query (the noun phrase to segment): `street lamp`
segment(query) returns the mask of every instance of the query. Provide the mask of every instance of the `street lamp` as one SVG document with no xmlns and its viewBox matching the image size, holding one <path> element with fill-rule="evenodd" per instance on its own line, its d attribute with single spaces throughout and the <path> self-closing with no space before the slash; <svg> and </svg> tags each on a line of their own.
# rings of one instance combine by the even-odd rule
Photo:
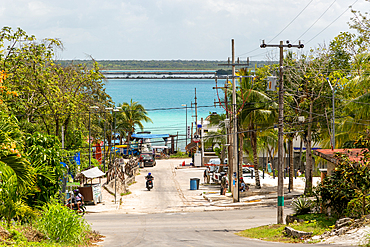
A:
<svg viewBox="0 0 370 247">
<path fill-rule="evenodd" d="M 187 124 L 187 104 L 182 104 L 182 106 L 185 106 L 186 110 L 186 129 L 185 133 L 186 137 L 186 142 L 185 147 L 187 145 L 188 139 Z"/>
<path fill-rule="evenodd" d="M 104 138 L 103 147 L 104 157 L 103 162 L 104 170 L 104 174 L 106 171 L 106 163 L 105 165 L 106 157 L 106 145 L 105 147 L 106 139 L 106 111 L 104 111 Z M 114 108 L 110 107 L 106 107 L 105 110 L 111 110 Z M 108 148 L 109 150 L 109 146 L 108 144 Z"/>
<path fill-rule="evenodd" d="M 89 168 L 91 165 L 91 113 L 90 109 L 98 109 L 98 107 L 96 106 L 90 106 L 89 109 Z"/>
</svg>

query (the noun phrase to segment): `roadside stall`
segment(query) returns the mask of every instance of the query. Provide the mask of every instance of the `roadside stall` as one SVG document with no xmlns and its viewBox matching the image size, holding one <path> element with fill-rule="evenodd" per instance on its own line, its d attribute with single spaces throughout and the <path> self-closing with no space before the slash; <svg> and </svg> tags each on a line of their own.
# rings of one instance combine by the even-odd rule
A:
<svg viewBox="0 0 370 247">
<path fill-rule="evenodd" d="M 95 167 L 81 172 L 81 177 L 79 178 L 83 181 L 80 183 L 84 185 L 79 187 L 78 188 L 80 192 L 84 197 L 84 201 L 88 203 L 93 203 L 94 205 L 99 202 L 102 202 L 101 183 L 101 177 L 105 175 L 105 173 L 101 171 L 98 167 Z M 93 183 L 94 178 L 99 178 L 99 183 Z"/>
</svg>

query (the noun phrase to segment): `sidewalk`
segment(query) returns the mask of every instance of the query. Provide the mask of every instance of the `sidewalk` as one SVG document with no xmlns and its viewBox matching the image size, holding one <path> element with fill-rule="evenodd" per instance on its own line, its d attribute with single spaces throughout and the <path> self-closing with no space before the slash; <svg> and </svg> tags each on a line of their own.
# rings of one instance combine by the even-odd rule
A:
<svg viewBox="0 0 370 247">
<path fill-rule="evenodd" d="M 229 192 L 224 195 L 220 195 L 220 184 L 203 184 L 203 174 L 205 167 L 200 167 L 182 166 L 179 164 L 175 169 L 177 170 L 177 174 L 183 178 L 181 183 L 184 194 L 189 200 L 196 200 L 205 199 L 208 203 L 203 203 L 202 206 L 207 206 L 207 210 L 220 210 L 220 208 L 236 208 L 254 206 L 277 205 L 277 188 L 278 178 L 274 178 L 268 175 L 267 174 L 263 180 L 261 175 L 260 177 L 261 189 L 255 189 L 255 178 L 244 178 L 245 183 L 250 184 L 250 190 L 241 194 L 240 202 L 233 203 L 233 198 L 231 193 Z M 293 180 L 293 190 L 288 190 L 289 179 L 288 177 L 284 179 L 284 199 L 287 201 L 300 196 L 303 194 L 305 185 L 305 178 L 299 177 Z M 190 173 L 190 172 L 200 179 L 199 190 L 190 190 L 190 185 L 189 176 L 184 179 L 186 173 Z M 320 181 L 320 177 L 314 177 L 313 183 L 314 187 Z"/>
<path fill-rule="evenodd" d="M 118 203 L 115 203 L 115 199 L 114 195 L 110 194 L 103 186 L 101 187 L 102 197 L 102 202 L 95 205 L 90 204 L 86 205 L 86 212 L 89 213 L 98 213 L 105 212 L 114 211 L 119 209 L 119 201 L 121 196 L 117 193 L 116 202 Z M 106 182 L 106 178 L 102 178 L 102 186 Z M 98 182 L 98 180 L 95 181 Z"/>
</svg>

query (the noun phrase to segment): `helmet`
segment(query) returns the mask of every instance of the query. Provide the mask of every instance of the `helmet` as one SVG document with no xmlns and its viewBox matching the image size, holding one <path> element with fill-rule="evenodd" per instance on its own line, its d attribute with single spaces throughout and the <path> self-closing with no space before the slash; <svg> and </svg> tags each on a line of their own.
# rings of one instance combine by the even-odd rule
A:
<svg viewBox="0 0 370 247">
<path fill-rule="evenodd" d="M 75 189 L 74 192 L 74 194 L 78 194 L 79 193 L 79 189 Z"/>
<path fill-rule="evenodd" d="M 148 175 L 149 176 L 152 174 L 149 172 Z"/>
</svg>

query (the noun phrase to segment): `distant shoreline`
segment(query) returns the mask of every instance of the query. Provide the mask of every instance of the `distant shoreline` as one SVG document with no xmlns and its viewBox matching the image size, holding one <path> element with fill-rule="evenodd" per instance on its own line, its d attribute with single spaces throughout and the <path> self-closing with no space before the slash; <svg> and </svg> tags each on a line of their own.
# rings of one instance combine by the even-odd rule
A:
<svg viewBox="0 0 370 247">
<path fill-rule="evenodd" d="M 215 79 L 214 75 L 213 77 L 105 77 L 105 79 Z"/>
<path fill-rule="evenodd" d="M 110 70 L 102 71 L 102 73 L 106 79 L 215 79 L 216 75 L 221 76 L 226 76 L 226 74 L 219 74 L 215 71 L 206 71 L 202 70 L 198 71 L 194 70 L 187 71 L 181 70 L 154 70 L 150 71 L 146 70 L 145 71 L 135 70 L 132 71 L 128 70 L 123 70 L 121 71 L 115 70 L 114 71 Z"/>
</svg>

